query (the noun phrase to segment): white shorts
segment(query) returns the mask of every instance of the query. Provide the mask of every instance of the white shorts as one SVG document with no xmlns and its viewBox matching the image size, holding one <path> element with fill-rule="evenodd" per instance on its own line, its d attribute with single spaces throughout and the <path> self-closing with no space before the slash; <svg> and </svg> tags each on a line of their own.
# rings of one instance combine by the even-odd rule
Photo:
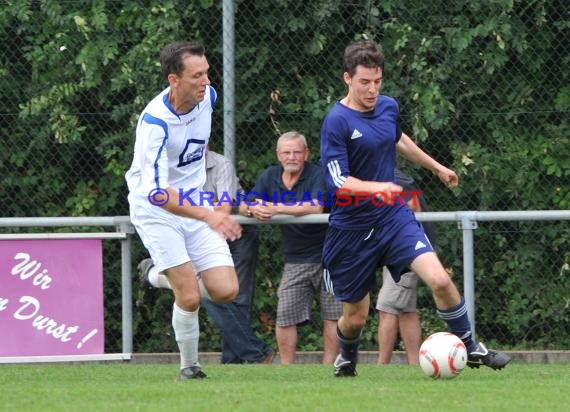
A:
<svg viewBox="0 0 570 412">
<path fill-rule="evenodd" d="M 162 271 L 189 262 L 193 265 L 196 274 L 208 269 L 221 266 L 235 266 L 227 243 L 221 235 L 211 229 L 206 223 L 193 219 L 182 217 L 160 210 L 153 210 L 154 206 L 131 208 L 131 220 L 158 270 Z"/>
</svg>

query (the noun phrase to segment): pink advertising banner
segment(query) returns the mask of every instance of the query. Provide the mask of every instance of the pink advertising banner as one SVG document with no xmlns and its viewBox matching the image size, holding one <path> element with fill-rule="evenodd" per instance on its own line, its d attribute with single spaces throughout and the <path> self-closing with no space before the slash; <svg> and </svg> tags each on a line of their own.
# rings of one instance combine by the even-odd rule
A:
<svg viewBox="0 0 570 412">
<path fill-rule="evenodd" d="M 104 353 L 103 287 L 102 248 L 102 240 L 54 240 L 0 240 L 0 356 L 42 356 L 100 354 Z"/>
</svg>

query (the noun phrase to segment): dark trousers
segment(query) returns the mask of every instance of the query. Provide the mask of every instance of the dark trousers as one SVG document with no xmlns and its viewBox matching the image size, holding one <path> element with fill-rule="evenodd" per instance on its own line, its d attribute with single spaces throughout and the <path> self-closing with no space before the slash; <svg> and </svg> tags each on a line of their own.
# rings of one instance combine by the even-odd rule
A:
<svg viewBox="0 0 570 412">
<path fill-rule="evenodd" d="M 223 337 L 222 348 L 222 363 L 240 363 L 244 362 L 255 363 L 262 361 L 272 350 L 263 340 L 259 338 L 253 330 L 250 322 L 255 283 L 255 277 L 259 245 L 258 231 L 256 225 L 244 225 L 242 236 L 239 240 L 229 243 L 230 250 L 233 258 L 239 283 L 239 292 L 235 300 L 227 304 L 217 304 L 204 298 L 201 305 L 207 312 L 221 332 Z"/>
</svg>

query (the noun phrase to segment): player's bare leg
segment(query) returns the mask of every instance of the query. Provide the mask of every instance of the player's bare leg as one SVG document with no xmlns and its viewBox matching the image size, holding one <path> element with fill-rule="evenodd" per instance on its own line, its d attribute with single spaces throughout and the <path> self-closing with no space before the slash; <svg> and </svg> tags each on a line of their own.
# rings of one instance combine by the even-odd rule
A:
<svg viewBox="0 0 570 412">
<path fill-rule="evenodd" d="M 200 275 L 205 287 L 212 299 L 215 303 L 223 304 L 233 301 L 236 297 L 239 291 L 239 284 L 234 267 L 230 266 L 220 266 L 202 271 Z"/>
</svg>

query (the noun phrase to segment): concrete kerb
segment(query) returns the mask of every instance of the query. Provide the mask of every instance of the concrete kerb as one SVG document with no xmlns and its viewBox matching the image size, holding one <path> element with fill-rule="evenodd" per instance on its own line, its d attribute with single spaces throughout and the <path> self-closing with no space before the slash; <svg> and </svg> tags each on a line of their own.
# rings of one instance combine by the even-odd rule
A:
<svg viewBox="0 0 570 412">
<path fill-rule="evenodd" d="M 570 363 L 570 351 L 506 351 L 515 363 L 540 363 L 545 364 L 566 363 Z M 135 364 L 148 363 L 179 363 L 179 353 L 134 353 L 130 362 Z M 322 352 L 316 351 L 314 352 L 303 352 L 297 353 L 296 363 L 301 364 L 321 364 Z M 221 355 L 217 352 L 202 352 L 199 357 L 202 364 L 220 363 Z M 376 364 L 378 353 L 374 351 L 361 351 L 359 355 L 359 362 L 367 364 Z M 405 352 L 395 351 L 392 357 L 392 364 L 407 364 Z M 274 360 L 274 364 L 280 364 L 278 353 Z"/>
<path fill-rule="evenodd" d="M 13 364 L 21 363 L 31 364 L 37 363 L 48 364 L 60 364 L 64 363 L 73 364 L 107 364 L 111 363 L 136 364 L 179 364 L 179 354 L 175 352 L 169 353 L 134 353 L 127 356 L 109 356 L 104 359 L 84 359 L 56 360 L 45 359 L 41 357 L 34 359 L 23 357 L 21 362 L 16 359 L 11 359 L 10 362 L 2 362 L 0 359 L 0 364 L 8 363 Z M 570 364 L 570 350 L 553 351 L 504 351 L 512 357 L 513 363 L 538 364 Z M 296 364 L 321 364 L 322 352 L 316 351 L 314 352 L 301 352 L 297 353 Z M 218 352 L 201 352 L 199 356 L 200 364 L 220 364 L 222 355 Z M 378 352 L 374 351 L 361 351 L 359 355 L 359 362 L 363 364 L 376 364 L 377 360 Z M 395 351 L 392 357 L 392 364 L 407 364 L 405 351 Z M 273 362 L 276 365 L 280 364 L 280 359 L 278 353 Z"/>
</svg>

